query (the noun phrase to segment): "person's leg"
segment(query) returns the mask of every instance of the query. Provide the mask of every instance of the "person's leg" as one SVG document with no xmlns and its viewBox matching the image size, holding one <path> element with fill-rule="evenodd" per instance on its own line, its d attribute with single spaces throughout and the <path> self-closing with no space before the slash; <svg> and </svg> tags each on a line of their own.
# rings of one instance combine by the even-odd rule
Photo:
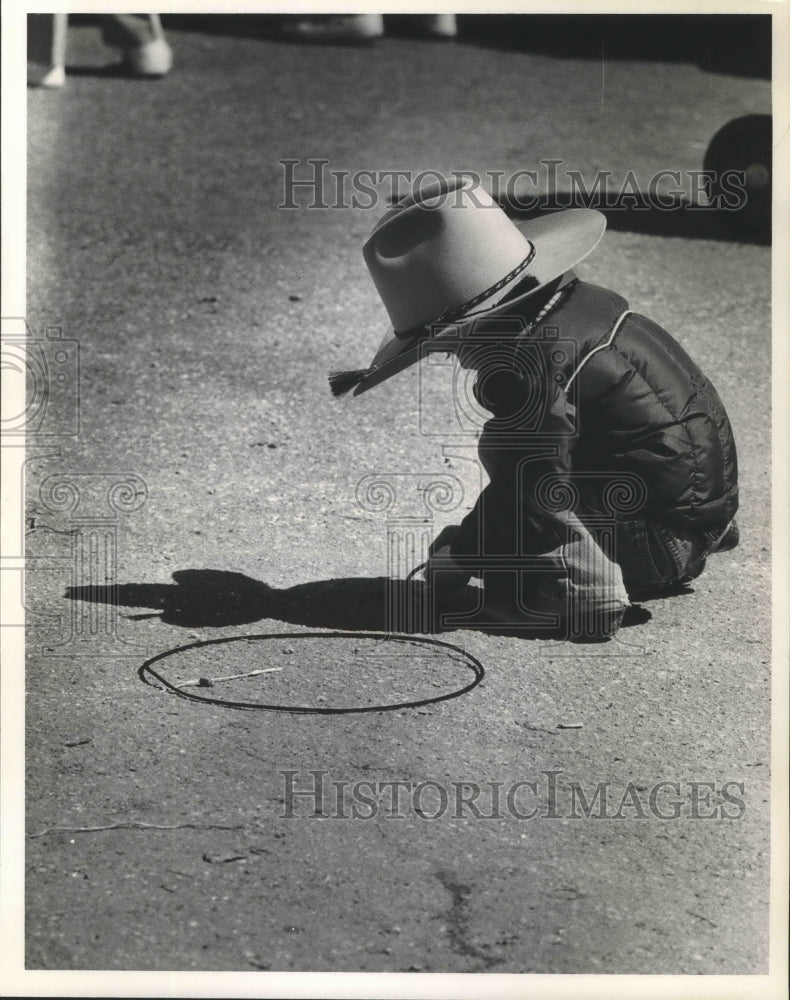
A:
<svg viewBox="0 0 790 1000">
<path fill-rule="evenodd" d="M 512 623 L 552 619 L 561 633 L 577 641 L 593 641 L 613 636 L 619 628 L 629 603 L 620 568 L 605 550 L 604 538 L 597 539 L 574 513 L 562 512 L 558 516 L 565 538 L 551 550 L 535 546 L 534 554 L 521 559 L 524 569 L 518 572 L 514 602 L 513 572 L 509 581 L 504 573 L 485 580 L 486 608 L 492 616 L 501 621 L 512 619 Z"/>
<path fill-rule="evenodd" d="M 356 44 L 361 43 L 368 43 L 384 35 L 384 23 L 382 14 L 358 13 L 356 14 L 299 16 L 294 15 L 287 18 L 280 27 L 279 34 L 294 41 Z"/>
<path fill-rule="evenodd" d="M 708 556 L 717 551 L 726 551 L 737 546 L 738 532 L 734 522 L 725 528 L 694 534 L 681 531 L 666 525 L 641 519 L 618 522 L 616 530 L 616 549 L 614 555 L 622 569 L 625 585 L 631 597 L 635 599 L 666 594 L 695 579 L 703 572 Z"/>
<path fill-rule="evenodd" d="M 46 88 L 52 89 L 62 87 L 65 82 L 65 73 L 67 38 L 67 14 L 63 13 L 28 15 L 27 55 L 28 59 L 28 82 Z"/>
<path fill-rule="evenodd" d="M 106 44 L 122 49 L 123 55 L 123 63 L 128 72 L 135 76 L 156 77 L 165 75 L 172 67 L 173 58 L 172 51 L 165 38 L 158 14 L 113 14 L 102 16 L 102 37 Z"/>
<path fill-rule="evenodd" d="M 448 598 L 473 575 L 482 578 L 484 607 L 481 616 L 467 622 L 468 627 L 494 624 L 506 628 L 566 635 L 578 641 L 602 639 L 614 635 L 622 622 L 628 602 L 620 568 L 576 515 L 569 512 L 558 512 L 550 524 L 525 524 L 521 533 L 502 529 L 510 521 L 504 510 L 496 506 L 490 485 L 485 492 L 487 501 L 476 551 L 460 553 L 439 549 L 429 561 L 426 579 L 439 601 Z M 490 520 L 493 508 L 503 515 Z M 440 536 L 437 542 L 451 541 Z"/>
<path fill-rule="evenodd" d="M 456 14 L 451 13 L 439 14 L 391 14 L 386 16 L 385 23 L 386 33 L 404 37 L 415 37 L 438 40 L 455 38 L 457 34 Z"/>
<path fill-rule="evenodd" d="M 455 38 L 457 34 L 456 14 L 451 13 L 418 15 L 418 20 L 423 34 L 427 37 L 438 39 Z"/>
</svg>

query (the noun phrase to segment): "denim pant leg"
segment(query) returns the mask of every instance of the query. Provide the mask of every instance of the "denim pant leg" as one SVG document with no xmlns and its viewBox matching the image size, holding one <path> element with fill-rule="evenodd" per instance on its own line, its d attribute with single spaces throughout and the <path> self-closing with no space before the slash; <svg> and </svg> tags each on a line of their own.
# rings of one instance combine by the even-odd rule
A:
<svg viewBox="0 0 790 1000">
<path fill-rule="evenodd" d="M 640 519 L 617 522 L 615 539 L 616 549 L 614 556 L 622 569 L 625 586 L 632 597 L 671 591 L 677 585 L 694 579 L 703 571 L 710 544 L 706 538 L 685 535 L 666 525 Z"/>
<path fill-rule="evenodd" d="M 102 38 L 108 44 L 123 48 L 143 45 L 148 42 L 164 37 L 159 16 L 155 14 L 108 14 L 102 16 Z"/>
</svg>

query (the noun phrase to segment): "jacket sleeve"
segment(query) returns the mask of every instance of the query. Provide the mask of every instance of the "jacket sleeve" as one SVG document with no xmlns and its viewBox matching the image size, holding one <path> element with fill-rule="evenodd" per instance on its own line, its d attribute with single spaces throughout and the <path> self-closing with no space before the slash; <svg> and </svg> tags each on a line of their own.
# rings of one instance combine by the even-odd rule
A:
<svg viewBox="0 0 790 1000">
<path fill-rule="evenodd" d="M 453 555 L 481 556 L 486 554 L 511 555 L 547 551 L 564 542 L 566 528 L 561 513 L 574 506 L 570 489 L 571 455 L 577 435 L 574 409 L 561 385 L 553 377 L 522 382 L 521 405 L 514 410 L 512 405 L 503 410 L 494 399 L 480 400 L 496 414 L 484 427 L 478 447 L 480 457 L 490 481 L 480 495 L 474 508 L 462 522 L 460 532 L 452 546 Z M 551 476 L 551 486 L 544 480 Z"/>
</svg>

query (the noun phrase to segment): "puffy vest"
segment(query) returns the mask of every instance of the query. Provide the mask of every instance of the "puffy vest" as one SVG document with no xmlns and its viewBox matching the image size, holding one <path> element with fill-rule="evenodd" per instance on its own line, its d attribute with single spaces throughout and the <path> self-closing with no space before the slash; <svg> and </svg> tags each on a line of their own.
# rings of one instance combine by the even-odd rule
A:
<svg viewBox="0 0 790 1000">
<path fill-rule="evenodd" d="M 495 416 L 485 426 L 479 444 L 481 460 L 493 483 L 514 481 L 517 458 L 531 434 L 536 441 L 555 442 L 554 458 L 534 464 L 534 472 L 587 473 L 589 481 L 623 473 L 641 478 L 646 497 L 639 515 L 685 530 L 725 527 L 738 508 L 737 457 L 730 423 L 715 388 L 676 340 L 657 324 L 639 314 L 629 313 L 626 300 L 610 290 L 574 279 L 565 286 L 565 296 L 543 321 L 525 336 L 515 354 L 517 377 L 506 371 L 478 379 L 477 397 Z M 522 412 L 514 424 L 513 413 Z"/>
</svg>

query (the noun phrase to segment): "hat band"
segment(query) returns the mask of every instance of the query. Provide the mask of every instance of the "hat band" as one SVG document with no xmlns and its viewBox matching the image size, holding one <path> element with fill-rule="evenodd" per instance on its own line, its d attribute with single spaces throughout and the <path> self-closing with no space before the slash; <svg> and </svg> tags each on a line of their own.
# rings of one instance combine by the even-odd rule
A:
<svg viewBox="0 0 790 1000">
<path fill-rule="evenodd" d="M 478 305 L 495 294 L 507 285 L 528 267 L 535 255 L 535 247 L 531 244 L 529 253 L 514 269 L 493 285 L 477 295 L 458 306 L 450 307 L 429 323 L 416 326 L 405 331 L 394 331 L 396 337 L 404 339 L 411 339 L 422 334 L 436 324 L 450 324 L 464 317 Z M 539 287 L 539 280 L 533 277 L 534 287 Z"/>
</svg>

